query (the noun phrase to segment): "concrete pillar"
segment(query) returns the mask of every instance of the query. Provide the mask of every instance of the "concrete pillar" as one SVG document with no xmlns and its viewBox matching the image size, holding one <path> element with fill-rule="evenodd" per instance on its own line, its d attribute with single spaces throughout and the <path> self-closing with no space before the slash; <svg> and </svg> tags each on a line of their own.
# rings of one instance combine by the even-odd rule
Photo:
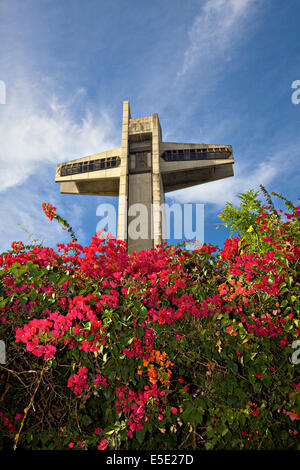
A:
<svg viewBox="0 0 300 470">
<path fill-rule="evenodd" d="M 123 101 L 123 114 L 122 135 L 121 158 L 121 171 L 119 183 L 119 197 L 118 220 L 118 233 L 117 238 L 123 240 L 127 240 L 127 224 L 128 190 L 128 141 L 130 114 L 130 108 L 129 101 Z"/>
<path fill-rule="evenodd" d="M 152 177 L 153 199 L 153 239 L 154 247 L 159 244 L 161 244 L 162 236 L 162 226 L 161 219 L 162 215 L 160 206 L 162 201 L 161 189 L 162 183 L 160 172 L 160 153 L 161 131 L 160 125 L 157 112 L 152 115 Z"/>
<path fill-rule="evenodd" d="M 135 174 L 129 174 L 129 195 L 128 200 L 129 200 L 128 223 L 128 252 L 131 253 L 133 251 L 137 252 L 144 250 L 151 249 L 153 246 L 153 241 L 151 237 L 151 223 L 152 201 L 152 187 L 151 180 L 152 178 L 151 171 L 148 172 Z M 135 237 L 139 235 L 139 239 Z"/>
</svg>

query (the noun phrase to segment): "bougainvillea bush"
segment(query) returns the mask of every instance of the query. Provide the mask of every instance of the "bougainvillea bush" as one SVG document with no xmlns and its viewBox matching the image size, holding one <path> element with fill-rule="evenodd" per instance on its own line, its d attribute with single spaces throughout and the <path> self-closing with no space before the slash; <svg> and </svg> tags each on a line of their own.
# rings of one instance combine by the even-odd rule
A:
<svg viewBox="0 0 300 470">
<path fill-rule="evenodd" d="M 157 450 L 246 449 L 299 449 L 300 395 L 299 208 L 276 193 L 285 209 L 276 210 L 269 194 L 262 187 L 262 202 L 257 191 L 239 195 L 241 206 L 226 205 L 220 217 L 232 233 L 221 250 L 209 244 L 191 250 L 182 245 L 161 247 L 127 255 L 126 244 L 100 232 L 94 236 L 89 246 L 83 247 L 76 241 L 73 231 L 50 204 L 42 204 L 46 215 L 59 221 L 73 238 L 69 244 L 58 244 L 55 250 L 39 244 L 27 245 L 17 241 L 12 243 L 12 249 L 0 256 L 0 337 L 6 346 L 6 362 L 0 366 L 0 448 L 5 449 L 53 449 L 124 450 L 153 449 Z"/>
</svg>

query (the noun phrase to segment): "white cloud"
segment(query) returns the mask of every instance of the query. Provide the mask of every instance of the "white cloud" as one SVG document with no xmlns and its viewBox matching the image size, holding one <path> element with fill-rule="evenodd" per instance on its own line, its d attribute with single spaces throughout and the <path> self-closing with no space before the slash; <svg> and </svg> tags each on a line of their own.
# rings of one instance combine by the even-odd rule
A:
<svg viewBox="0 0 300 470">
<path fill-rule="evenodd" d="M 104 111 L 100 113 L 85 108 L 83 112 L 76 109 L 80 104 L 80 100 L 85 91 L 80 89 L 76 92 L 71 100 L 65 101 L 60 100 L 50 92 L 45 84 L 32 85 L 27 83 L 20 83 L 10 90 L 6 105 L 2 106 L 0 110 L 0 139 L 1 143 L 0 156 L 0 193 L 22 183 L 31 175 L 40 171 L 41 167 L 45 164 L 53 163 L 53 168 L 59 162 L 112 148 L 117 145 L 115 138 L 116 132 L 108 114 Z"/>
<path fill-rule="evenodd" d="M 206 65 L 213 61 L 228 59 L 228 55 L 237 42 L 245 32 L 245 27 L 250 16 L 256 4 L 256 0 L 207 0 L 201 10 L 201 14 L 196 17 L 189 31 L 189 44 L 184 54 L 184 58 L 182 67 L 178 75 L 183 75 L 195 65 L 202 65 L 204 69 L 203 73 L 207 72 Z"/>
<path fill-rule="evenodd" d="M 10 89 L 6 105 L 0 106 L 0 251 L 8 249 L 12 240 L 27 241 L 28 235 L 19 227 L 22 225 L 39 240 L 45 238 L 45 245 L 55 246 L 58 241 L 66 241 L 69 237 L 57 223 L 48 221 L 44 215 L 41 206 L 42 201 L 49 202 L 58 207 L 58 212 L 70 222 L 80 240 L 85 241 L 85 234 L 82 228 L 83 210 L 76 197 L 74 202 L 64 206 L 60 198 L 59 186 L 54 183 L 55 168 L 57 163 L 119 146 L 116 140 L 117 132 L 106 111 L 98 112 L 85 106 L 85 90 L 79 88 L 70 98 L 60 99 L 52 93 L 47 85 L 49 81 L 45 80 L 37 85 L 21 82 Z"/>
</svg>

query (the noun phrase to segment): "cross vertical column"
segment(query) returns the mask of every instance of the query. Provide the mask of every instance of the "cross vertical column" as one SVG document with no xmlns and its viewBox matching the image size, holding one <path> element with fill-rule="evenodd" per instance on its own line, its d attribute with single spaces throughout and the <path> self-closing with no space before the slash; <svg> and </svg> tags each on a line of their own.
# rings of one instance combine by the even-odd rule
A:
<svg viewBox="0 0 300 470">
<path fill-rule="evenodd" d="M 123 112 L 122 135 L 121 158 L 121 171 L 119 183 L 119 197 L 118 220 L 118 233 L 117 238 L 121 240 L 127 240 L 127 223 L 128 201 L 128 141 L 130 113 L 130 108 L 129 101 L 123 101 Z"/>
<path fill-rule="evenodd" d="M 154 247 L 158 244 L 162 244 L 162 217 L 161 204 L 165 202 L 162 179 L 160 172 L 160 143 L 162 139 L 160 123 L 159 122 L 158 114 L 156 113 L 152 115 L 152 163 L 153 161 L 152 170 L 152 180 L 153 202 L 153 215 L 152 213 L 153 221 L 153 229 L 152 234 L 154 243 Z"/>
</svg>

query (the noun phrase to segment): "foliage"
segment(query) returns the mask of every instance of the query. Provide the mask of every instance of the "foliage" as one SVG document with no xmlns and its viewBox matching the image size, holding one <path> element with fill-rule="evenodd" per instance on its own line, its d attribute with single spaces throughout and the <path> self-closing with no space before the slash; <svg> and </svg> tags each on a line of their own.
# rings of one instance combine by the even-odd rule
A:
<svg viewBox="0 0 300 470">
<path fill-rule="evenodd" d="M 240 194 L 240 207 L 226 206 L 220 217 L 238 236 L 228 239 L 222 251 L 209 244 L 190 252 L 183 246 L 165 246 L 128 255 L 125 243 L 99 233 L 94 236 L 89 246 L 83 247 L 75 241 L 75 235 L 69 225 L 72 243 L 57 245 L 57 250 L 40 246 L 25 247 L 21 242 L 13 242 L 11 251 L 0 256 L 0 303 L 1 337 L 6 343 L 7 362 L 0 366 L 0 448 L 45 449 L 287 449 L 299 449 L 300 389 L 298 353 L 294 346 L 300 335 L 299 266 L 299 207 L 286 200 L 288 212 L 276 211 L 273 204 L 264 206 L 257 193 Z M 47 217 L 60 220 L 50 204 L 43 206 Z"/>
<path fill-rule="evenodd" d="M 251 189 L 246 193 L 241 193 L 237 195 L 240 200 L 240 206 L 235 206 L 231 203 L 227 203 L 225 207 L 219 215 L 219 217 L 225 222 L 218 227 L 230 227 L 231 233 L 230 232 L 231 237 L 235 232 L 239 236 L 247 231 L 250 226 L 255 227 L 257 224 L 256 218 L 259 210 L 262 206 L 262 202 L 258 199 L 259 191 L 254 191 Z"/>
</svg>

